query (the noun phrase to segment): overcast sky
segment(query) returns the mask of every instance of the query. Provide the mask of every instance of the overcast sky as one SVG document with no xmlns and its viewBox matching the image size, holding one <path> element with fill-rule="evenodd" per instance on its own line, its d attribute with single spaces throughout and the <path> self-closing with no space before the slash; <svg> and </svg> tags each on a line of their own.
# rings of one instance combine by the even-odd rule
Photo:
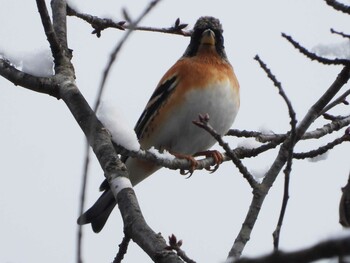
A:
<svg viewBox="0 0 350 263">
<path fill-rule="evenodd" d="M 84 136 L 63 102 L 13 85 L 0 77 L 0 249 L 0 262 L 75 262 L 78 205 L 84 155 Z M 220 19 L 223 24 L 226 50 L 241 85 L 241 108 L 233 127 L 239 129 L 285 132 L 290 128 L 286 106 L 276 90 L 253 58 L 258 53 L 282 83 L 300 121 L 308 109 L 335 79 L 342 67 L 320 65 L 303 57 L 281 36 L 281 32 L 286 32 L 310 50 L 319 44 L 335 46 L 344 43 L 344 39 L 330 33 L 330 28 L 348 33 L 349 16 L 335 11 L 322 1 L 310 0 L 201 1 L 163 0 L 141 24 L 149 26 L 162 27 L 171 26 L 178 17 L 191 28 L 199 16 L 211 15 Z M 252 197 L 250 187 L 231 163 L 224 163 L 216 173 L 196 172 L 188 181 L 177 172 L 163 169 L 135 188 L 145 219 L 153 229 L 167 237 L 173 233 L 184 241 L 183 248 L 191 258 L 199 262 L 221 262 L 225 260 L 245 217 Z M 349 172 L 349 145 L 345 144 L 331 151 L 324 162 L 295 161 L 291 177 L 290 199 L 281 235 L 281 248 L 287 250 L 300 248 L 337 234 L 342 229 L 338 223 L 338 205 L 341 193 L 340 188 L 345 185 Z M 132 127 L 137 120 L 157 83 L 165 72 L 183 53 L 190 39 L 186 37 L 156 33 L 135 32 L 119 56 L 108 82 L 104 98 L 115 103 Z M 0 0 L 0 52 L 15 62 L 46 69 L 45 62 L 49 49 L 41 24 L 35 1 L 16 1 Z M 111 50 L 122 36 L 123 32 L 111 29 L 102 32 L 101 39 L 91 34 L 92 27 L 72 16 L 68 20 L 69 46 L 73 51 L 78 87 L 92 106 L 101 77 Z M 283 173 L 275 183 L 265 202 L 244 254 L 250 256 L 272 252 L 272 236 L 279 214 L 283 191 Z M 84 228 L 84 262 L 111 262 L 123 237 L 121 216 L 116 208 L 102 233 L 94 234 L 89 226 Z M 81 12 L 122 20 L 121 9 L 126 6 L 132 17 L 137 17 L 149 1 L 116 1 L 70 0 Z M 103 178 L 102 171 L 93 157 L 87 191 L 87 205 L 91 205 L 99 195 L 98 187 Z M 260 177 L 276 157 L 276 151 L 244 162 L 253 174 Z M 141 249 L 131 242 L 125 262 L 151 262 Z M 298 151 L 316 148 L 321 142 L 309 142 L 296 147 Z M 256 145 L 255 143 L 227 138 L 231 145 Z M 341 106 L 334 114 L 349 113 L 349 107 Z M 326 142 L 338 136 L 328 136 L 322 143 Z M 317 122 L 313 129 L 324 123 Z"/>
</svg>

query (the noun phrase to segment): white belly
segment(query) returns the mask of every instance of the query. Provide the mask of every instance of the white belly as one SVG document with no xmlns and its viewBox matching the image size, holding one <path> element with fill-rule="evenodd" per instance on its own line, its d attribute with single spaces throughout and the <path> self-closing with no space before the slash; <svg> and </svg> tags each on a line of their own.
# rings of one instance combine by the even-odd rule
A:
<svg viewBox="0 0 350 263">
<path fill-rule="evenodd" d="M 160 129 L 157 137 L 154 142 L 155 148 L 165 148 L 174 153 L 191 154 L 209 149 L 216 141 L 205 131 L 193 124 L 192 120 L 198 120 L 198 114 L 209 114 L 210 119 L 209 122 L 214 129 L 221 135 L 224 135 L 232 125 L 238 111 L 239 105 L 239 91 L 231 87 L 228 81 L 224 81 L 213 85 L 204 90 L 195 90 L 188 92 L 181 106 L 177 108 L 177 111 L 173 111 L 166 126 Z"/>
</svg>

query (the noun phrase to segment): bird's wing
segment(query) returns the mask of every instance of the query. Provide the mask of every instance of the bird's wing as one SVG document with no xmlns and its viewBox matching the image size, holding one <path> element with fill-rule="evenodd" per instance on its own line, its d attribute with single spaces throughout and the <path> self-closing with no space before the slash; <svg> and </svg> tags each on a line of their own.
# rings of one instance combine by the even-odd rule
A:
<svg viewBox="0 0 350 263">
<path fill-rule="evenodd" d="M 169 96 L 177 85 L 178 83 L 178 78 L 175 74 L 173 76 L 160 83 L 152 95 L 143 112 L 138 120 L 136 124 L 135 129 L 136 134 L 139 139 L 141 138 L 144 131 L 146 130 L 149 123 L 154 117 L 160 108 L 163 104 L 169 97 Z"/>
</svg>

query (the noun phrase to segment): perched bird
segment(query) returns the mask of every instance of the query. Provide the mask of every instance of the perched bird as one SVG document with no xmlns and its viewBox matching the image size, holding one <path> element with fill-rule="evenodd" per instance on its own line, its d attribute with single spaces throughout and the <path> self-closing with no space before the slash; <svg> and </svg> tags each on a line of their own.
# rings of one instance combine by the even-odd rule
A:
<svg viewBox="0 0 350 263">
<path fill-rule="evenodd" d="M 232 125 L 238 111 L 240 103 L 239 94 L 239 85 L 232 67 L 227 58 L 224 47 L 223 31 L 219 20 L 215 18 L 206 16 L 198 19 L 191 35 L 190 43 L 182 57 L 165 73 L 151 97 L 135 127 L 136 134 L 143 149 L 148 149 L 153 146 L 159 150 L 164 150 L 181 155 L 192 155 L 198 152 L 207 150 L 215 144 L 215 140 L 205 131 L 195 125 L 191 122 L 198 118 L 199 114 L 208 114 L 210 118 L 210 124 L 219 134 L 224 135 Z M 100 232 L 117 202 L 105 181 L 99 189 L 105 191 L 92 207 L 79 217 L 78 224 L 86 224 L 91 223 L 94 232 Z M 128 170 L 131 182 L 134 186 L 162 167 L 142 160 L 126 157 L 124 160 Z"/>
</svg>

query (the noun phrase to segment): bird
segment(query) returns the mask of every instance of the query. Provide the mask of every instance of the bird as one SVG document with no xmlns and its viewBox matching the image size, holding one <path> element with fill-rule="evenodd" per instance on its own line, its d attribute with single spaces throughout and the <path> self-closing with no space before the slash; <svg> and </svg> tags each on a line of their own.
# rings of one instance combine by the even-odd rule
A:
<svg viewBox="0 0 350 263">
<path fill-rule="evenodd" d="M 191 122 L 199 115 L 210 116 L 210 124 L 218 134 L 223 135 L 231 128 L 240 106 L 240 87 L 232 66 L 227 57 L 224 45 L 223 30 L 219 19 L 209 16 L 202 16 L 196 22 L 192 30 L 190 42 L 183 55 L 162 77 L 137 122 L 134 130 L 143 149 L 149 149 L 153 147 L 161 151 L 166 150 L 179 156 L 190 156 L 200 152 L 206 151 L 216 143 L 215 139 L 205 131 Z M 116 201 L 105 179 L 99 190 L 104 191 L 95 204 L 78 218 L 77 223 L 81 225 L 91 223 L 93 231 L 97 233 L 101 231 L 116 204 Z M 135 158 L 125 157 L 123 159 L 127 168 L 132 186 L 136 185 L 162 167 L 155 164 Z"/>
</svg>

